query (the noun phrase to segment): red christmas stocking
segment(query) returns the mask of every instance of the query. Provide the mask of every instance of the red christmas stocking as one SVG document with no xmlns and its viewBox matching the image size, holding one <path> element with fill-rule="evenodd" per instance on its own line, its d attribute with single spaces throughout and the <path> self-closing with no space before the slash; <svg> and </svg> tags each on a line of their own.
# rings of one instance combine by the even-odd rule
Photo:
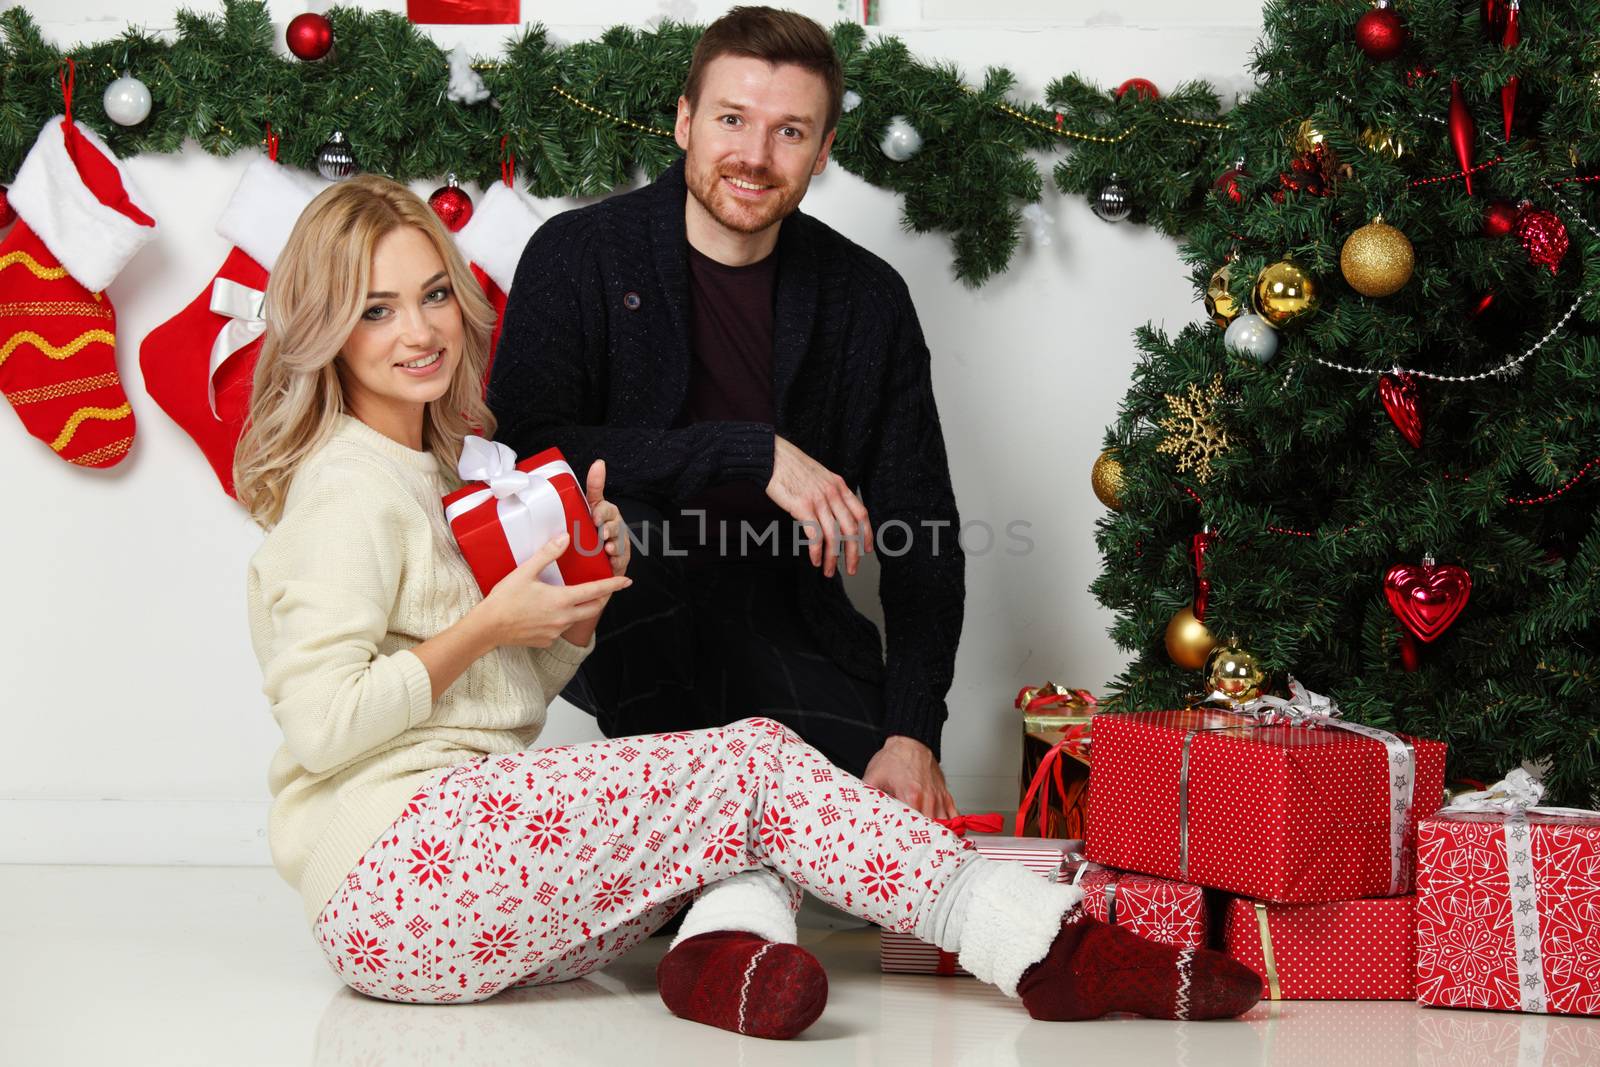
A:
<svg viewBox="0 0 1600 1067">
<path fill-rule="evenodd" d="M 302 210 L 326 184 L 267 159 L 251 162 L 215 229 L 235 246 L 207 287 L 177 315 L 151 332 L 140 346 L 140 364 L 147 390 L 156 402 L 199 446 L 226 492 L 233 496 L 233 457 L 248 414 L 254 369 L 263 331 L 262 302 L 270 271 Z"/>
<path fill-rule="evenodd" d="M 773 942 L 745 931 L 714 931 L 677 941 L 657 966 L 658 991 L 669 1010 L 680 1017 L 749 1036 L 773 1039 L 790 1039 L 809 1027 L 821 1014 L 826 1005 L 828 986 L 825 970 L 812 954 L 795 944 Z"/>
<path fill-rule="evenodd" d="M 456 235 L 458 247 L 470 263 L 474 274 L 495 308 L 497 318 L 491 341 L 491 367 L 494 350 L 498 344 L 505 306 L 519 260 L 527 242 L 543 221 L 530 198 L 507 182 L 498 182 L 491 185 L 467 222 Z M 486 367 L 484 384 L 487 389 L 488 371 Z"/>
<path fill-rule="evenodd" d="M 155 221 L 139 205 L 142 200 L 124 167 L 90 129 L 59 115 L 46 124 L 21 166 L 8 196 L 20 219 L 0 245 L 0 387 L 28 431 L 69 462 L 86 467 L 111 467 L 127 454 L 135 437 L 135 421 L 116 368 L 114 308 L 103 290 L 155 232 Z"/>
</svg>

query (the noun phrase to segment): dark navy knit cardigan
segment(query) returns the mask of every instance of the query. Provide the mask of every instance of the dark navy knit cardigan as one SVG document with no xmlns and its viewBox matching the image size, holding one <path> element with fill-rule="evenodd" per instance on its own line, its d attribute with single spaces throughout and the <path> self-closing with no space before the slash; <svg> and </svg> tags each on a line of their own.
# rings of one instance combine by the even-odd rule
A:
<svg viewBox="0 0 1600 1067">
<path fill-rule="evenodd" d="M 690 306 L 683 166 L 681 159 L 651 185 L 549 219 L 531 238 L 519 262 L 491 375 L 487 399 L 498 421 L 497 437 L 523 457 L 554 444 L 580 474 L 598 457 L 607 463 L 607 496 L 644 499 L 665 508 L 680 504 L 709 484 L 742 478 L 766 487 L 773 471 L 776 432 L 858 489 L 879 539 L 880 595 L 887 634 L 886 655 L 875 626 L 851 606 L 838 573 L 830 580 L 808 564 L 795 569 L 802 620 L 831 658 L 849 673 L 883 685 L 887 732 L 921 740 L 937 753 L 964 611 L 964 557 L 957 543 L 959 523 L 930 376 L 930 359 L 907 288 L 894 268 L 817 220 L 796 211 L 781 223 L 774 328 L 774 378 L 777 424 L 722 421 L 673 428 L 685 402 L 690 370 Z"/>
</svg>

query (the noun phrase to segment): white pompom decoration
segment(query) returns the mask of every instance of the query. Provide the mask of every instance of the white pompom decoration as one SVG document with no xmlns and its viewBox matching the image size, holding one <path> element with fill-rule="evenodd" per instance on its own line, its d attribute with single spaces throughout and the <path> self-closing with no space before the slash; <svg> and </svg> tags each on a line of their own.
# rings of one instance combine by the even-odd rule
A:
<svg viewBox="0 0 1600 1067">
<path fill-rule="evenodd" d="M 862 103 L 863 99 L 858 93 L 853 90 L 846 90 L 842 97 L 841 103 L 843 112 L 847 113 L 852 111 Z"/>
</svg>

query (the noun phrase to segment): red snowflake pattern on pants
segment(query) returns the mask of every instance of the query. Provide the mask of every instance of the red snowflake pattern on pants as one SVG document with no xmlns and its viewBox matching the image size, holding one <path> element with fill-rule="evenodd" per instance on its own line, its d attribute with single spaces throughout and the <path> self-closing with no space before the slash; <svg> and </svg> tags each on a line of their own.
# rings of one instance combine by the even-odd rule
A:
<svg viewBox="0 0 1600 1067">
<path fill-rule="evenodd" d="M 887 928 L 908 932 L 958 868 L 977 856 L 971 845 L 908 807 L 837 769 L 790 730 L 769 719 L 749 719 L 721 728 L 533 750 L 465 762 L 435 774 L 349 874 L 314 926 L 314 936 L 336 974 L 357 992 L 396 1002 L 441 1003 L 480 1001 L 506 988 L 572 980 L 606 965 L 650 935 L 705 887 L 744 871 L 767 867 L 831 904 Z"/>
</svg>

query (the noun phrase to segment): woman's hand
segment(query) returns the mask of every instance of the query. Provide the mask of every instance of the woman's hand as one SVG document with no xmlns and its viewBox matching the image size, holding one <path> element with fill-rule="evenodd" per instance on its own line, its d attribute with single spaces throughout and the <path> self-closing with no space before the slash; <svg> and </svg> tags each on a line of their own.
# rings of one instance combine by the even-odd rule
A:
<svg viewBox="0 0 1600 1067">
<path fill-rule="evenodd" d="M 474 611 L 482 611 L 494 644 L 544 648 L 550 646 L 557 637 L 581 637 L 575 644 L 586 645 L 596 620 L 613 593 L 631 584 L 631 579 L 620 576 L 572 586 L 553 586 L 540 581 L 537 575 L 565 551 L 572 538 L 565 533 L 543 546 L 498 583 Z"/>
</svg>

